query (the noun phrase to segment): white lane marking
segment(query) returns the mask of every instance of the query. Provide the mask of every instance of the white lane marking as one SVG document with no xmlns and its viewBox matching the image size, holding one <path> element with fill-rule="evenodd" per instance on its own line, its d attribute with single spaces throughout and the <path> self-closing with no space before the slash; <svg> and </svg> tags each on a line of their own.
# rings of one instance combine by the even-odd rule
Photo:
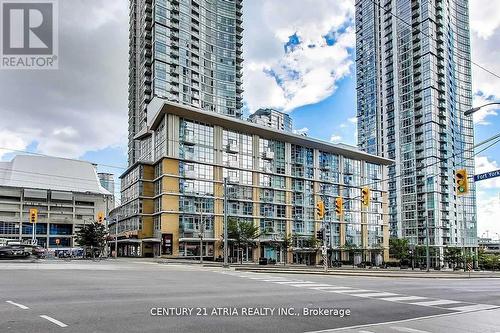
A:
<svg viewBox="0 0 500 333">
<path fill-rule="evenodd" d="M 326 291 L 337 293 L 345 293 L 349 294 L 352 293 L 354 294 L 359 293 L 372 292 L 372 290 L 356 289 L 348 289 L 344 290 L 328 290 Z M 352 295 L 355 296 L 357 295 Z"/>
<path fill-rule="evenodd" d="M 432 333 L 430 332 L 421 330 L 405 327 L 395 326 L 391 326 L 391 329 L 393 329 L 400 332 L 418 333 Z"/>
<path fill-rule="evenodd" d="M 330 290 L 339 290 L 352 289 L 351 287 L 335 286 L 328 286 L 326 287 L 315 287 L 310 289 L 314 289 L 327 291 Z"/>
<path fill-rule="evenodd" d="M 266 280 L 262 280 L 260 281 L 267 282 L 276 282 L 277 284 L 278 280 L 280 282 L 285 282 L 290 280 L 284 279 L 268 279 Z"/>
<path fill-rule="evenodd" d="M 320 287 L 325 286 L 323 287 L 329 286 L 328 284 L 312 283 L 297 283 L 295 284 L 291 284 L 291 286 L 298 287 L 304 287 L 308 288 L 309 287 Z"/>
<path fill-rule="evenodd" d="M 485 310 L 489 309 L 498 308 L 498 306 L 483 304 L 475 304 L 473 305 L 463 306 L 459 307 L 447 308 L 447 309 L 451 310 L 464 312 L 480 310 Z"/>
<path fill-rule="evenodd" d="M 51 317 L 46 315 L 40 315 L 40 317 L 45 319 L 63 328 L 69 326 L 62 322 Z"/>
<path fill-rule="evenodd" d="M 426 319 L 455 316 L 462 314 L 459 312 L 455 312 L 453 313 L 449 313 L 433 315 L 418 317 L 400 320 L 383 322 L 368 324 L 357 325 L 351 326 L 328 329 L 313 331 L 307 331 L 303 333 L 327 333 L 348 330 L 363 328 L 369 328 L 392 324 L 397 324 L 406 322 L 410 322 L 425 319 Z"/>
<path fill-rule="evenodd" d="M 311 283 L 313 282 L 303 281 L 277 281 L 273 283 L 282 284 L 290 284 L 307 283 Z"/>
<path fill-rule="evenodd" d="M 359 331 L 357 332 L 359 333 L 376 333 L 372 331 L 361 330 Z"/>
<path fill-rule="evenodd" d="M 16 306 L 22 309 L 28 309 L 30 308 L 26 306 L 21 304 L 17 303 L 14 302 L 9 300 L 10 301 L 6 301 L 6 303 L 8 303 L 12 305 Z"/>
<path fill-rule="evenodd" d="M 422 302 L 412 302 L 409 304 L 417 305 L 428 306 L 432 306 L 449 304 L 464 303 L 462 302 L 450 300 L 443 300 L 439 299 L 441 300 L 428 301 Z"/>
<path fill-rule="evenodd" d="M 393 296 L 398 295 L 398 294 L 386 292 L 371 292 L 373 293 L 368 293 L 356 294 L 356 296 L 361 297 L 382 297 Z"/>
<path fill-rule="evenodd" d="M 419 300 L 422 299 L 429 299 L 425 297 L 415 296 L 399 296 L 401 297 L 396 297 L 380 298 L 381 300 L 398 302 L 401 301 Z"/>
</svg>

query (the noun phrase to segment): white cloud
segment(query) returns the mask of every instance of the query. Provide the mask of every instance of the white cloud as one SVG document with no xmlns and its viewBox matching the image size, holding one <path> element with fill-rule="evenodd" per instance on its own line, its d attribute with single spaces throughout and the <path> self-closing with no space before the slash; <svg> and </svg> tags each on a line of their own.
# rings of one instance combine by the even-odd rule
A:
<svg viewBox="0 0 500 333">
<path fill-rule="evenodd" d="M 83 0 L 60 1 L 59 30 L 60 59 L 59 70 L 39 71 L 5 71 L 0 82 L 0 113 L 2 117 L 0 124 L 1 142 L 13 148 L 24 149 L 33 142 L 37 142 L 37 151 L 46 154 L 68 157 L 80 157 L 88 151 L 127 144 L 128 12 L 127 0 L 108 1 L 104 0 L 87 1 Z M 20 129 L 20 123 L 24 127 L 31 130 Z"/>
<path fill-rule="evenodd" d="M 483 0 L 471 0 L 469 5 L 470 11 L 471 43 L 471 57 L 473 61 L 496 74 L 500 74 L 500 63 L 498 60 L 500 57 L 500 50 L 498 46 L 500 43 L 500 6 L 497 1 Z M 472 64 L 473 92 L 477 95 L 473 98 L 478 99 L 478 95 L 487 96 L 493 100 L 497 100 L 500 96 L 500 79 L 477 66 Z"/>
<path fill-rule="evenodd" d="M 477 111 L 473 115 L 473 120 L 476 125 L 491 125 L 490 121 L 486 120 L 487 117 L 492 116 L 497 116 L 498 112 L 497 111 L 499 107 L 498 105 L 494 105 L 490 106 L 484 107 Z M 488 99 L 483 95 L 478 93 L 473 96 L 473 106 L 481 106 L 491 102 L 492 101 Z"/>
<path fill-rule="evenodd" d="M 477 191 L 477 217 L 478 221 L 477 225 L 478 231 L 478 236 L 480 236 L 488 230 L 491 236 L 494 233 L 500 233 L 500 225 L 498 222 L 498 217 L 500 210 L 500 199 L 497 193 L 493 194 L 488 192 L 481 191 Z"/>
<path fill-rule="evenodd" d="M 330 138 L 330 142 L 335 143 L 337 143 L 341 141 L 342 139 L 343 138 L 339 135 L 332 134 Z"/>
<path fill-rule="evenodd" d="M 491 160 L 485 156 L 475 156 L 475 173 L 478 174 L 493 171 L 500 169 L 499 165 L 495 160 Z M 500 190 L 500 177 L 496 177 L 498 178 L 493 178 L 479 181 L 475 184 L 478 190 L 483 189 L 490 189 L 494 188 Z"/>
<path fill-rule="evenodd" d="M 357 124 L 357 117 L 352 117 L 348 119 L 348 121 L 354 124 Z"/>
<path fill-rule="evenodd" d="M 305 127 L 299 129 L 295 129 L 294 128 L 293 133 L 300 135 L 307 135 L 307 134 L 309 130 L 309 128 Z"/>
<path fill-rule="evenodd" d="M 354 10 L 353 1 L 347 0 L 338 1 L 316 0 L 286 0 L 272 1 L 256 0 L 245 4 L 244 9 L 245 38 L 244 43 L 244 98 L 251 112 L 260 107 L 270 106 L 289 111 L 297 107 L 318 102 L 332 94 L 336 88 L 336 82 L 350 73 L 353 62 L 348 50 L 355 46 L 355 35 L 352 23 Z M 300 44 L 294 47 L 293 51 L 285 52 L 284 47 L 289 37 L 295 34 L 300 38 Z M 334 45 L 328 45 L 324 37 L 328 35 L 335 40 Z"/>
<path fill-rule="evenodd" d="M 500 7 L 497 1 L 485 0 L 470 0 L 469 6 L 470 12 L 470 24 L 472 32 L 476 33 L 480 38 L 487 39 L 492 36 L 495 31 L 500 25 Z"/>
<path fill-rule="evenodd" d="M 6 129 L 0 129 L 0 161 L 4 155 L 11 152 L 15 150 L 25 150 L 29 143 L 24 138 L 24 136 Z M 11 149 L 4 149 L 9 148 Z"/>
</svg>

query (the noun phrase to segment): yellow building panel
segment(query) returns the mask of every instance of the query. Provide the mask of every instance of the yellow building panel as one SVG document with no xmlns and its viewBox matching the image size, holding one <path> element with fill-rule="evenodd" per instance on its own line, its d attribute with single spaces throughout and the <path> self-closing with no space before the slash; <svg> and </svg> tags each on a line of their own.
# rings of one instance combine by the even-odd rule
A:
<svg viewBox="0 0 500 333">
<path fill-rule="evenodd" d="M 143 194 L 144 196 L 153 197 L 154 195 L 154 183 L 150 182 L 143 182 Z"/>
<path fill-rule="evenodd" d="M 153 237 L 153 218 L 150 216 L 143 216 L 141 217 L 142 221 L 142 228 L 138 233 L 138 238 L 142 239 L 143 238 L 148 238 Z"/>
<path fill-rule="evenodd" d="M 178 193 L 179 191 L 179 178 L 166 176 L 162 178 L 162 192 L 173 193 Z"/>
<path fill-rule="evenodd" d="M 143 172 L 143 179 L 148 180 L 153 180 L 154 178 L 154 167 L 150 165 L 144 165 Z"/>
<path fill-rule="evenodd" d="M 161 163 L 162 163 L 162 167 L 163 171 L 164 174 L 177 175 L 179 175 L 179 161 L 177 160 L 166 158 L 164 158 Z"/>
<path fill-rule="evenodd" d="M 161 213 L 161 232 L 163 233 L 172 234 L 172 244 L 173 256 L 179 256 L 179 215 L 172 213 Z"/>
<path fill-rule="evenodd" d="M 179 197 L 175 195 L 163 195 L 161 198 L 161 205 L 162 211 L 167 211 L 178 212 L 179 210 Z"/>
<path fill-rule="evenodd" d="M 154 212 L 154 203 L 153 199 L 142 199 L 142 213 L 145 214 L 153 214 Z"/>
</svg>

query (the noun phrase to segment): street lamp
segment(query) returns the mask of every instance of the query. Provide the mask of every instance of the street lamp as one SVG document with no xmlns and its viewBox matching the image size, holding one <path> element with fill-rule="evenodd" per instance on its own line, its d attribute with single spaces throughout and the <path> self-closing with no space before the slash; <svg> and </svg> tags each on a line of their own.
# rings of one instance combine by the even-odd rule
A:
<svg viewBox="0 0 500 333">
<path fill-rule="evenodd" d="M 500 102 L 491 102 L 478 107 L 475 107 L 471 109 L 465 111 L 464 114 L 465 116 L 469 116 L 478 111 L 482 108 L 487 106 L 494 105 L 500 105 Z"/>
</svg>

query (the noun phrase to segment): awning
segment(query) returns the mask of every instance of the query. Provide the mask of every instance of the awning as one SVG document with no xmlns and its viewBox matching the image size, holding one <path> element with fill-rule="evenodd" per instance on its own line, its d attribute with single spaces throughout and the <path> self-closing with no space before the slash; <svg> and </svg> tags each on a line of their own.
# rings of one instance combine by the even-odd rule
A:
<svg viewBox="0 0 500 333">
<path fill-rule="evenodd" d="M 141 240 L 143 241 L 141 242 L 152 242 L 161 243 L 161 239 L 155 238 L 145 238 Z"/>
<path fill-rule="evenodd" d="M 200 242 L 200 238 L 179 238 L 179 242 Z M 213 242 L 218 241 L 221 239 L 211 238 L 203 238 L 203 242 Z"/>
<path fill-rule="evenodd" d="M 141 240 L 137 239 L 120 239 L 115 242 L 120 243 L 129 243 L 140 244 L 141 242 Z M 109 242 L 112 243 L 114 242 Z"/>
</svg>

